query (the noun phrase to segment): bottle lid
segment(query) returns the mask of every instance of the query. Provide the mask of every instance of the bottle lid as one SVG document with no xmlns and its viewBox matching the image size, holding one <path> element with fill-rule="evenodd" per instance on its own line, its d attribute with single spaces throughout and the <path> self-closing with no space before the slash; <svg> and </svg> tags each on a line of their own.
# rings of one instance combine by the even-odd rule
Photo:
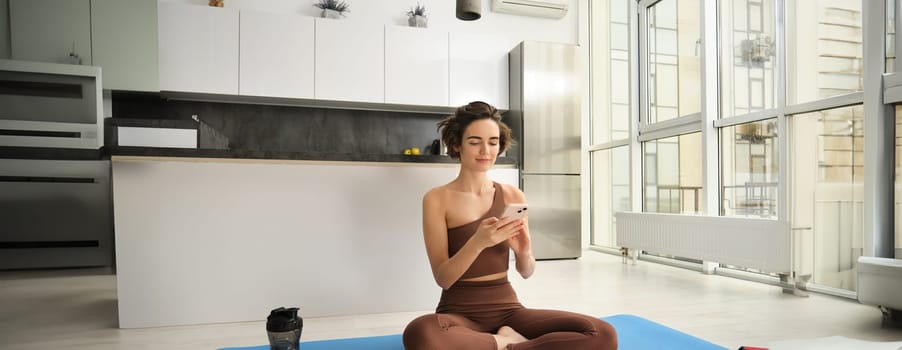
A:
<svg viewBox="0 0 902 350">
<path fill-rule="evenodd" d="M 273 309 L 267 319 L 267 323 L 266 325 L 267 331 L 274 332 L 283 332 L 290 331 L 301 328 L 303 325 L 303 320 L 297 314 L 299 308 L 295 307 L 290 308 L 281 307 Z"/>
</svg>

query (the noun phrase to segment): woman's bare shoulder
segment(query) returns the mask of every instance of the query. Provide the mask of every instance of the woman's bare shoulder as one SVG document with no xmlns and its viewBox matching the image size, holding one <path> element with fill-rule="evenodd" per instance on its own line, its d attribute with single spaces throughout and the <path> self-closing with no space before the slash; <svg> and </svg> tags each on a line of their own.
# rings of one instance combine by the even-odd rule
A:
<svg viewBox="0 0 902 350">
<path fill-rule="evenodd" d="M 449 190 L 447 184 L 438 186 L 431 189 L 424 194 L 423 200 L 424 204 L 430 203 L 435 204 L 439 204 L 444 202 L 448 194 Z"/>
<path fill-rule="evenodd" d="M 499 184 L 502 186 L 505 202 L 510 203 L 525 203 L 526 199 L 524 193 L 516 186 L 511 184 L 501 183 Z"/>
<path fill-rule="evenodd" d="M 446 212 L 448 193 L 447 185 L 443 185 L 431 189 L 424 194 L 422 204 L 424 219 L 429 218 L 444 218 Z"/>
</svg>

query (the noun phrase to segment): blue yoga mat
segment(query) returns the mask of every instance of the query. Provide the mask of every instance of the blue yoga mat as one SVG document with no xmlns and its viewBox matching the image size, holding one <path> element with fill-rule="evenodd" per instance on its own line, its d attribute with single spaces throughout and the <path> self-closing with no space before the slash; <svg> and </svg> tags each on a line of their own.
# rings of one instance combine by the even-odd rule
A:
<svg viewBox="0 0 902 350">
<path fill-rule="evenodd" d="M 726 348 L 668 327 L 634 315 L 622 314 L 602 318 L 616 329 L 618 337 L 618 350 L 655 350 L 659 349 L 682 350 L 726 350 Z"/>
<path fill-rule="evenodd" d="M 659 349 L 678 350 L 726 350 L 726 348 L 637 316 L 622 314 L 602 318 L 616 329 L 618 336 L 619 350 L 655 350 Z M 404 350 L 400 333 L 393 335 L 353 338 L 301 342 L 301 350 L 329 350 L 333 349 L 350 350 Z M 269 350 L 269 345 L 224 348 L 220 350 Z"/>
</svg>

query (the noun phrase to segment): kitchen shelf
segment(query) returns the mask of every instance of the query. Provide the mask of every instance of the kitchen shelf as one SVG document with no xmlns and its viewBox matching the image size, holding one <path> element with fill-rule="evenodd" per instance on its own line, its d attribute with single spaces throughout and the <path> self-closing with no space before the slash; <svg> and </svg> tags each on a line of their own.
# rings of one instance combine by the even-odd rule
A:
<svg viewBox="0 0 902 350">
<path fill-rule="evenodd" d="M 375 162 L 457 164 L 458 161 L 447 156 L 439 155 L 413 155 L 391 154 L 343 153 L 313 152 L 288 152 L 248 150 L 196 149 L 149 147 L 111 146 L 105 148 L 105 153 L 111 156 L 156 157 L 197 158 L 246 159 L 277 160 L 300 160 L 323 161 L 352 162 Z M 499 157 L 495 165 L 517 165 L 517 159 L 508 157 Z"/>
</svg>

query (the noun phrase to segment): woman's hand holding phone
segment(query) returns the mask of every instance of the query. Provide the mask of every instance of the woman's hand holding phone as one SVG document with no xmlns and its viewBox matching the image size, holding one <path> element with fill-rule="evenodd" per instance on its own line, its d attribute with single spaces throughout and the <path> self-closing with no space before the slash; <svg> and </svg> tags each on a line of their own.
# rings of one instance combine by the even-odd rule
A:
<svg viewBox="0 0 902 350">
<path fill-rule="evenodd" d="M 531 241 L 525 224 L 522 219 L 526 219 L 528 212 L 528 205 L 525 203 L 515 203 L 507 205 L 501 218 L 512 218 L 521 222 L 521 228 L 517 233 L 509 238 L 509 243 L 511 247 L 518 255 L 527 252 L 531 252 Z"/>
<path fill-rule="evenodd" d="M 500 218 L 492 217 L 482 220 L 473 237 L 479 244 L 478 246 L 483 249 L 494 246 L 501 242 L 516 236 L 521 233 L 525 232 L 525 224 L 523 220 L 527 215 L 528 205 L 524 203 L 515 203 L 507 205 Z"/>
<path fill-rule="evenodd" d="M 472 239 L 476 239 L 482 249 L 489 248 L 518 234 L 524 229 L 524 223 L 520 214 L 504 216 L 500 218 L 492 217 L 482 220 L 474 235 Z"/>
</svg>

